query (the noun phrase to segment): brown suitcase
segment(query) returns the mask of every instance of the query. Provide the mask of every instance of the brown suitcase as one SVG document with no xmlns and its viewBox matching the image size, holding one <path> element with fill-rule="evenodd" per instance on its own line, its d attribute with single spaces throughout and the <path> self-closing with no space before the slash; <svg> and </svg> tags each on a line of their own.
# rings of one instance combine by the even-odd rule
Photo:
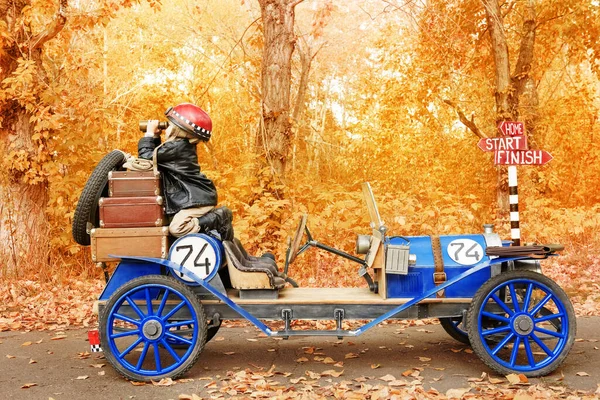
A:
<svg viewBox="0 0 600 400">
<path fill-rule="evenodd" d="M 102 198 L 99 200 L 100 216 L 100 222 L 99 224 L 101 228 L 123 228 L 146 227 L 154 227 L 164 225 L 165 220 L 164 215 L 163 198 L 159 196 L 151 197 L 122 197 Z"/>
<path fill-rule="evenodd" d="M 109 255 L 124 256 L 137 256 L 141 257 L 166 258 L 168 254 L 169 244 L 169 234 L 168 227 L 143 228 L 97 228 L 91 230 L 91 243 L 92 261 L 97 262 L 118 261 L 118 258 L 109 257 Z"/>
<path fill-rule="evenodd" d="M 157 196 L 161 194 L 160 175 L 158 171 L 156 175 L 153 171 L 111 171 L 108 176 L 109 178 L 109 197 L 138 197 Z"/>
</svg>

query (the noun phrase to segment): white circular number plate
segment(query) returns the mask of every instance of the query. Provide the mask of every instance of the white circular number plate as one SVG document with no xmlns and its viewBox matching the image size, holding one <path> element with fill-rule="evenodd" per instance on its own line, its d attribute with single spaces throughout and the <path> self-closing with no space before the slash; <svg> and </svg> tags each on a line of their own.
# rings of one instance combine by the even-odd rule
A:
<svg viewBox="0 0 600 400">
<path fill-rule="evenodd" d="M 461 265 L 473 265 L 478 263 L 483 258 L 484 254 L 482 246 L 472 239 L 456 239 L 449 243 L 447 250 L 448 254 L 452 260 Z"/>
<path fill-rule="evenodd" d="M 206 239 L 198 236 L 188 236 L 180 239 L 175 242 L 171 250 L 170 257 L 171 261 L 183 266 L 191 271 L 201 279 L 205 279 L 215 269 L 217 256 L 213 247 Z M 188 282 L 195 282 L 186 276 L 179 272 L 174 272 L 182 279 Z"/>
</svg>

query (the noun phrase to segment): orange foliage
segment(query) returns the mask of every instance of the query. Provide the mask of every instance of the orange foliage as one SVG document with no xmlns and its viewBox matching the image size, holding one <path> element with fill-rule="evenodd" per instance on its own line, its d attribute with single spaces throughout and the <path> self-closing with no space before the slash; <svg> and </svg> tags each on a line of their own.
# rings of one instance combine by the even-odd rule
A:
<svg viewBox="0 0 600 400">
<path fill-rule="evenodd" d="M 286 177 L 274 182 L 286 197 L 276 199 L 260 177 L 270 171 L 256 171 L 256 137 L 259 125 L 262 36 L 258 5 L 254 2 L 216 1 L 190 3 L 167 0 L 149 3 L 104 1 L 101 14 L 86 6 L 69 11 L 69 23 L 56 39 L 46 44 L 44 66 L 48 79 L 29 88 L 37 67 L 24 57 L 13 75 L 2 82 L 2 99 L 17 99 L 31 110 L 31 140 L 40 148 L 40 156 L 33 158 L 23 152 L 4 149 L 3 178 L 11 174 L 32 184 L 42 181 L 49 183 L 47 214 L 50 222 L 53 269 L 46 274 L 76 274 L 90 267 L 89 253 L 71 240 L 70 226 L 78 196 L 96 161 L 115 147 L 136 154 L 138 120 L 160 117 L 168 106 L 187 100 L 203 106 L 213 118 L 214 132 L 210 145 L 197 148 L 202 169 L 217 185 L 220 201 L 234 210 L 236 234 L 254 254 L 272 250 L 282 265 L 288 235 L 294 230 L 300 215 L 308 211 L 310 231 L 317 240 L 352 253 L 356 234 L 369 233 L 367 215 L 359 184 L 370 180 L 390 234 L 481 233 L 483 223 L 494 223 L 505 238 L 509 232 L 508 221 L 496 219 L 496 170 L 489 155 L 476 148 L 476 137 L 459 122 L 454 111 L 443 102 L 449 98 L 469 114 L 473 113 L 480 128 L 492 135 L 495 129 L 492 62 L 486 33 L 485 16 L 479 1 L 446 1 L 423 8 L 412 5 L 398 10 L 381 2 L 368 2 L 360 8 L 352 3 L 306 2 L 297 6 L 297 34 L 310 33 L 326 43 L 312 62 L 303 116 L 295 123 Z M 571 9 L 572 18 L 588 21 L 584 28 L 564 17 L 563 2 L 556 0 L 540 11 L 539 26 L 534 72 L 539 94 L 538 124 L 529 147 L 548 150 L 555 158 L 548 166 L 519 168 L 523 241 L 557 241 L 576 248 L 583 245 L 598 247 L 599 155 L 597 44 L 585 38 L 598 29 L 598 10 L 580 5 Z M 355 264 L 311 249 L 291 267 L 290 274 L 306 284 L 359 285 Z M 519 43 L 518 6 L 504 5 L 512 54 Z M 34 1 L 28 15 L 34 20 L 53 11 Z M 299 69 L 294 69 L 294 88 L 299 84 Z"/>
</svg>

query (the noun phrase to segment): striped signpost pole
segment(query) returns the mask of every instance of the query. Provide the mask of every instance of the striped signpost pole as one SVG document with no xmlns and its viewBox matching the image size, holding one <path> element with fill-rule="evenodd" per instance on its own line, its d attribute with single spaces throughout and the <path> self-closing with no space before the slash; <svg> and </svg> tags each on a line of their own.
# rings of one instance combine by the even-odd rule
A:
<svg viewBox="0 0 600 400">
<path fill-rule="evenodd" d="M 510 205 L 510 215 L 511 235 L 511 239 L 513 243 L 513 246 L 520 246 L 520 232 L 519 219 L 518 196 L 517 168 L 515 165 L 514 165 L 510 165 L 508 168 L 509 201 Z"/>
<path fill-rule="evenodd" d="M 511 238 L 514 246 L 520 246 L 521 236 L 519 223 L 518 192 L 517 165 L 543 165 L 550 161 L 552 157 L 547 151 L 539 150 L 532 150 L 528 149 L 527 140 L 525 133 L 525 128 L 523 122 L 509 121 L 503 121 L 497 126 L 504 136 L 499 137 L 483 138 L 478 142 L 478 147 L 485 152 L 494 152 L 494 161 L 495 165 L 508 165 L 508 174 Z"/>
</svg>

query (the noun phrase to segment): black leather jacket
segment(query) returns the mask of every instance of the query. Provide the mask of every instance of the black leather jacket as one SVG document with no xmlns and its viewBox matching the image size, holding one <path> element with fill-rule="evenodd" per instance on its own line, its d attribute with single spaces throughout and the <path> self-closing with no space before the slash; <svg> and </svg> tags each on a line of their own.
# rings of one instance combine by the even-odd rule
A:
<svg viewBox="0 0 600 400">
<path fill-rule="evenodd" d="M 200 172 L 196 150 L 196 145 L 192 144 L 186 139 L 173 140 L 163 144 L 157 151 L 158 168 L 161 173 L 162 181 L 163 195 L 165 202 L 165 211 L 167 215 L 172 215 L 183 209 L 192 207 L 215 206 L 217 202 L 217 192 L 213 182 Z M 139 158 L 152 160 L 154 149 L 161 143 L 160 138 L 142 137 L 138 144 L 138 154 Z"/>
</svg>

